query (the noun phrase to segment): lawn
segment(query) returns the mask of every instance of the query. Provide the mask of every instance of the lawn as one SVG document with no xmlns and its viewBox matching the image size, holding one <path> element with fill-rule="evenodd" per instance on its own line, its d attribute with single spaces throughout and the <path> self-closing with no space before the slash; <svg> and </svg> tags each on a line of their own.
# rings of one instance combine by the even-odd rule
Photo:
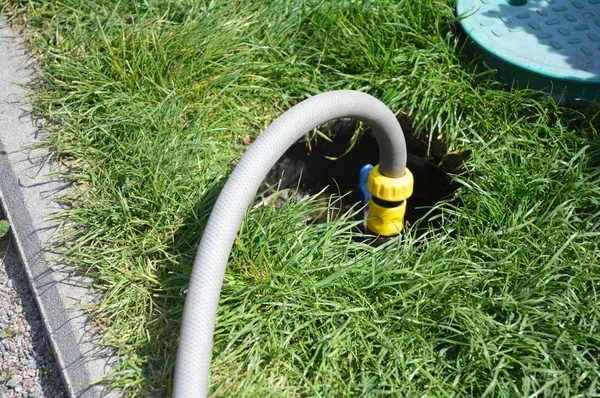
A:
<svg viewBox="0 0 600 398">
<path fill-rule="evenodd" d="M 251 140 L 285 110 L 311 95 L 335 89 L 355 89 L 377 96 L 429 143 L 443 142 L 446 154 L 465 154 L 452 176 L 461 189 L 437 206 L 437 225 L 408 225 L 401 236 L 375 248 L 361 239 L 350 213 L 313 226 L 305 223 L 324 203 L 311 198 L 249 209 L 234 246 L 223 285 L 214 341 L 210 392 L 217 396 L 583 396 L 600 396 L 600 179 L 599 106 L 565 107 L 535 92 L 510 90 L 496 80 L 493 72 L 480 69 L 457 25 L 453 1 L 364 0 L 324 1 L 75 0 L 18 2 L 3 0 L 4 11 L 22 31 L 38 61 L 40 77 L 32 86 L 34 110 L 52 133 L 46 143 L 56 159 L 69 167 L 73 190 L 66 199 L 73 207 L 62 216 L 69 221 L 64 256 L 82 272 L 92 276 L 102 299 L 90 310 L 104 332 L 104 343 L 117 353 L 121 361 L 105 382 L 125 389 L 127 396 L 169 396 L 185 293 L 196 248 L 218 191 Z M 334 214 L 339 202 L 334 196 L 330 209 Z"/>
</svg>

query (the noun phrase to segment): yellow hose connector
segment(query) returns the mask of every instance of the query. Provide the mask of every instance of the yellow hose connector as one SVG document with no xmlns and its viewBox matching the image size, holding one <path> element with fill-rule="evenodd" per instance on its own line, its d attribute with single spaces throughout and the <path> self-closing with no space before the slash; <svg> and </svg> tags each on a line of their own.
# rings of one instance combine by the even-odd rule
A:
<svg viewBox="0 0 600 398">
<path fill-rule="evenodd" d="M 406 200 L 413 194 L 414 179 L 412 174 L 406 167 L 405 175 L 399 178 L 392 178 L 382 175 L 379 171 L 379 164 L 371 170 L 367 183 L 367 189 L 371 194 L 367 224 L 367 228 L 373 233 L 384 236 L 392 236 L 397 235 L 402 231 L 406 207 Z"/>
</svg>

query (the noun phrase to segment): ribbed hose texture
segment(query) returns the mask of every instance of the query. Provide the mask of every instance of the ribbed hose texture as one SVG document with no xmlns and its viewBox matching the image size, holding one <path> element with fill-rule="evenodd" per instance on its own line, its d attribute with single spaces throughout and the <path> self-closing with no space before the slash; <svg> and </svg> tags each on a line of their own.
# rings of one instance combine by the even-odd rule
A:
<svg viewBox="0 0 600 398">
<path fill-rule="evenodd" d="M 380 173 L 390 177 L 403 177 L 406 163 L 406 149 L 404 135 L 396 118 L 390 109 L 377 99 L 361 92 L 342 90 L 316 95 L 296 105 L 276 119 L 256 140 L 248 149 L 228 179 L 215 204 L 208 221 L 194 263 L 184 309 L 175 373 L 173 396 L 177 398 L 206 396 L 208 391 L 209 369 L 217 307 L 227 262 L 232 246 L 245 213 L 269 171 L 287 149 L 305 134 L 321 124 L 334 119 L 349 118 L 361 120 L 371 127 L 378 142 L 380 153 Z"/>
</svg>

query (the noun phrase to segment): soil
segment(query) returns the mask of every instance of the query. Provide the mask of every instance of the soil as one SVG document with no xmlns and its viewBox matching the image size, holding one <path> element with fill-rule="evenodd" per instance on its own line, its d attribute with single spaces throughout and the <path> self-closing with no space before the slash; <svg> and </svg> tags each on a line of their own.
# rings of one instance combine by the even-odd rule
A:
<svg viewBox="0 0 600 398">
<path fill-rule="evenodd" d="M 332 194 L 345 194 L 340 214 L 358 203 L 354 192 L 358 183 L 360 169 L 366 164 L 378 164 L 379 149 L 374 135 L 369 131 L 362 132 L 356 140 L 357 123 L 351 120 L 339 120 L 320 131 L 324 134 L 315 136 L 308 145 L 305 139 L 300 140 L 289 149 L 273 168 L 265 183 L 266 197 L 275 192 L 275 188 L 292 190 L 298 198 L 308 195 L 313 195 L 325 190 L 322 195 L 325 200 Z M 408 199 L 405 219 L 410 225 L 423 218 L 421 225 L 430 225 L 435 222 L 435 213 L 426 214 L 440 200 L 451 197 L 458 187 L 447 174 L 458 171 L 462 157 L 452 154 L 448 154 L 442 142 L 434 139 L 433 146 L 425 135 L 417 136 L 410 126 L 402 126 L 407 138 L 407 166 L 414 176 L 414 186 L 413 195 Z"/>
</svg>

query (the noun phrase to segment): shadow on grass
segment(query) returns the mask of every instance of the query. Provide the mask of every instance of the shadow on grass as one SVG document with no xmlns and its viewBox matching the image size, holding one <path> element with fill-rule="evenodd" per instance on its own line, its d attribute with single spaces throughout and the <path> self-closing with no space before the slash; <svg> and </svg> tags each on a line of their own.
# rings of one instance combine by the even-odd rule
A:
<svg viewBox="0 0 600 398">
<path fill-rule="evenodd" d="M 210 214 L 217 198 L 227 179 L 215 179 L 191 212 L 186 215 L 184 224 L 174 232 L 170 249 L 173 257 L 165 265 L 159 278 L 156 282 L 160 287 L 158 296 L 155 301 L 157 313 L 153 328 L 149 331 L 150 343 L 142 347 L 140 351 L 149 362 L 143 366 L 143 374 L 144 391 L 155 391 L 162 394 L 165 389 L 170 392 L 172 388 L 175 362 L 178 345 L 178 339 L 182 320 L 184 303 L 196 253 Z"/>
</svg>

